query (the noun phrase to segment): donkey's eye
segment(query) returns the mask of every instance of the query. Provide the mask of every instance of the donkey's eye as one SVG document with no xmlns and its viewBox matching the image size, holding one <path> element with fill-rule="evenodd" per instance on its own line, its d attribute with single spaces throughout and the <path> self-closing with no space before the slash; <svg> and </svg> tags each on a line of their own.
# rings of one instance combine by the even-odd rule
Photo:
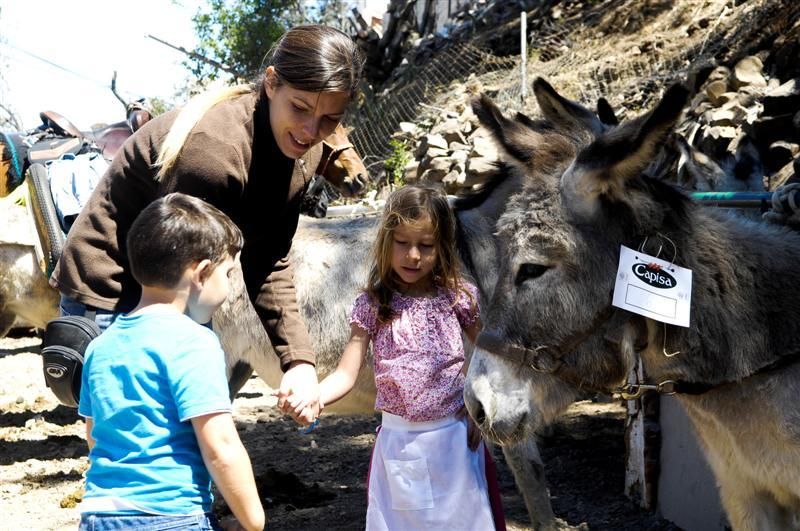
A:
<svg viewBox="0 0 800 531">
<path fill-rule="evenodd" d="M 519 268 L 515 280 L 515 285 L 519 285 L 527 280 L 537 278 L 546 272 L 551 267 L 542 264 L 524 263 Z"/>
</svg>

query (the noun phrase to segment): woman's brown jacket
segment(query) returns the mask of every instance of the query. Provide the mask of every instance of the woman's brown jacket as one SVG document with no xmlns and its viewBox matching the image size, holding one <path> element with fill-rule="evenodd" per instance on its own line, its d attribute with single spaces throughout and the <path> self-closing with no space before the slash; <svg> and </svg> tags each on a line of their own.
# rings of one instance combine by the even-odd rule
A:
<svg viewBox="0 0 800 531">
<path fill-rule="evenodd" d="M 298 161 L 285 157 L 278 148 L 270 127 L 268 101 L 262 89 L 259 93 L 247 94 L 216 104 L 200 119 L 187 138 L 174 167 L 160 182 L 156 180 L 153 166 L 162 142 L 177 115 L 176 109 L 149 122 L 126 141 L 70 230 L 64 250 L 51 278 L 51 284 L 64 294 L 92 307 L 121 312 L 130 311 L 138 302 L 141 289 L 129 272 L 125 248 L 126 234 L 137 214 L 154 199 L 172 192 L 181 192 L 202 198 L 225 212 L 242 230 L 245 240 L 241 258 L 245 281 L 250 296 L 284 368 L 294 360 L 314 362 L 315 358 L 307 331 L 298 310 L 292 268 L 287 256 L 298 222 L 300 201 L 321 156 L 321 146 L 317 145 Z"/>
</svg>

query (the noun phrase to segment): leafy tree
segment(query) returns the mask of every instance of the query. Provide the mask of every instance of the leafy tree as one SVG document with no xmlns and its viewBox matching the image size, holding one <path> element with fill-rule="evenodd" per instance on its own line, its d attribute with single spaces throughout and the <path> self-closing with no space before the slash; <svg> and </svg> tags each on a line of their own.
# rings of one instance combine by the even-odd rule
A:
<svg viewBox="0 0 800 531">
<path fill-rule="evenodd" d="M 148 103 L 147 107 L 153 116 L 157 116 L 166 112 L 173 108 L 175 105 L 168 101 L 158 97 L 151 97 L 153 98 L 148 98 L 147 103 Z"/>
<path fill-rule="evenodd" d="M 291 26 L 302 22 L 305 18 L 303 10 L 298 0 L 208 0 L 208 11 L 200 11 L 193 18 L 195 29 L 200 43 L 193 52 L 225 66 L 227 72 L 241 79 L 250 79 L 260 72 L 266 54 L 277 39 Z M 219 66 L 197 58 L 192 58 L 188 65 L 194 75 L 201 80 L 214 80 L 220 75 Z"/>
<path fill-rule="evenodd" d="M 349 24 L 346 17 L 348 7 L 352 2 L 349 0 L 317 0 L 309 9 L 308 17 L 315 23 L 322 24 L 337 28 L 346 31 Z"/>
</svg>

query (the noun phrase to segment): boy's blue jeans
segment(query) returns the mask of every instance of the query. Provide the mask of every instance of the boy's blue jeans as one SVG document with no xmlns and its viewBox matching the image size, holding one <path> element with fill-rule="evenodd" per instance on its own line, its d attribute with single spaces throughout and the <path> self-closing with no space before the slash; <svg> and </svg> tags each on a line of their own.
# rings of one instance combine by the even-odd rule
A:
<svg viewBox="0 0 800 531">
<path fill-rule="evenodd" d="M 82 514 L 79 529 L 81 531 L 97 531 L 126 530 L 147 531 L 180 530 L 186 529 L 203 531 L 210 530 L 216 531 L 221 530 L 219 523 L 213 514 L 208 513 L 188 516 L 137 515 L 91 514 Z"/>
</svg>

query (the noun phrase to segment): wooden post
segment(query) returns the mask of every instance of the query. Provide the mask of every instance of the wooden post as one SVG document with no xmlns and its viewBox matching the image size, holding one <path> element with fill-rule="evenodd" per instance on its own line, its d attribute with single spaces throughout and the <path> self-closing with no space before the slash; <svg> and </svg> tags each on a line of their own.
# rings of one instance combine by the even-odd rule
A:
<svg viewBox="0 0 800 531">
<path fill-rule="evenodd" d="M 646 510 L 653 511 L 656 507 L 656 489 L 659 473 L 660 431 L 658 424 L 658 414 L 659 396 L 645 393 L 641 398 L 626 401 L 626 428 L 625 433 L 626 451 L 625 492 L 627 497 Z M 639 361 L 632 369 L 633 381 L 644 382 L 646 377 Z"/>
<path fill-rule="evenodd" d="M 525 100 L 527 92 L 527 74 L 526 70 L 527 62 L 527 13 L 523 10 L 521 14 L 520 29 L 521 61 L 521 100 L 523 104 Z"/>
</svg>

